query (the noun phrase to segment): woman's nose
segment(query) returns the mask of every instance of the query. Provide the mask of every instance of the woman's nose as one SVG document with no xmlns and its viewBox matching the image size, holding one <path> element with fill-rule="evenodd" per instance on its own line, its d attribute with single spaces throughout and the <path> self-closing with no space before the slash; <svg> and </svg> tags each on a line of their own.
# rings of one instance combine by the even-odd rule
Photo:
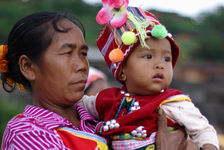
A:
<svg viewBox="0 0 224 150">
<path fill-rule="evenodd" d="M 74 62 L 74 66 L 73 67 L 75 68 L 72 68 L 76 71 L 74 72 L 82 71 L 86 71 L 88 67 L 88 61 L 86 59 L 80 58 L 79 57 L 73 60 Z"/>
</svg>

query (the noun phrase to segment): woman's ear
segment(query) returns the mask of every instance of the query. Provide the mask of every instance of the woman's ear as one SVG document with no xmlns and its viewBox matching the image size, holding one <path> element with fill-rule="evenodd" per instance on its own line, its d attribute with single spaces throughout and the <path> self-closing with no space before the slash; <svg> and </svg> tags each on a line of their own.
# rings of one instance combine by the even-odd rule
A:
<svg viewBox="0 0 224 150">
<path fill-rule="evenodd" d="M 123 68 L 121 68 L 119 72 L 118 78 L 120 81 L 124 81 L 125 82 L 126 81 L 126 77 L 125 72 Z"/>
<path fill-rule="evenodd" d="M 30 81 L 35 80 L 35 64 L 25 55 L 21 55 L 19 59 L 19 65 L 21 73 L 23 74 L 26 79 Z"/>
</svg>

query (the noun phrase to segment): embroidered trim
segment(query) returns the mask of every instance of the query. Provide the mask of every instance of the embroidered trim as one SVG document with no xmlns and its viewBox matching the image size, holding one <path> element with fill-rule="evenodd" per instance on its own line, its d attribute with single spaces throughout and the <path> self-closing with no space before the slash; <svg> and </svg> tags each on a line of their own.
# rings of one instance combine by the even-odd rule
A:
<svg viewBox="0 0 224 150">
<path fill-rule="evenodd" d="M 115 119 L 116 119 L 121 116 L 124 115 L 125 115 L 131 112 L 131 109 L 130 109 L 133 105 L 135 101 L 135 98 L 128 97 L 124 97 L 123 96 L 122 101 L 120 105 L 116 114 Z M 123 110 L 123 114 L 121 114 L 122 112 Z"/>
<path fill-rule="evenodd" d="M 152 145 L 156 146 L 155 145 L 156 132 L 153 132 L 150 137 L 144 140 L 136 140 L 132 139 L 126 140 L 122 140 L 112 141 L 112 148 L 115 150 L 128 150 L 126 149 L 130 150 L 146 147 L 146 145 L 148 149 L 148 146 Z M 153 148 L 152 150 L 154 150 Z"/>
<path fill-rule="evenodd" d="M 110 33 L 110 34 L 106 43 L 101 51 L 101 53 L 104 57 L 106 54 L 109 46 L 110 46 L 113 39 L 113 33 Z"/>
<path fill-rule="evenodd" d="M 102 121 L 98 123 L 95 128 L 95 133 L 100 134 L 98 135 L 102 135 L 102 130 L 105 124 L 106 123 Z"/>
<path fill-rule="evenodd" d="M 127 50 L 126 48 L 124 55 L 123 54 L 124 60 L 125 58 L 129 53 L 129 52 L 134 45 L 135 44 L 133 44 L 129 46 Z M 115 70 L 113 74 L 115 78 L 116 78 L 118 71 L 119 66 L 120 68 L 121 62 L 120 62 L 116 65 Z M 122 49 L 122 48 L 121 47 L 121 49 Z"/>
<path fill-rule="evenodd" d="M 160 103 L 159 108 L 164 104 L 167 103 L 172 102 L 183 101 L 187 100 L 186 101 L 192 102 L 190 98 L 186 96 L 182 97 L 179 97 L 171 99 L 164 100 L 164 101 Z"/>
<path fill-rule="evenodd" d="M 57 130 L 65 131 L 68 132 L 73 135 L 79 137 L 86 139 L 92 140 L 96 142 L 97 143 L 97 147 L 101 150 L 106 150 L 108 149 L 107 145 L 107 141 L 103 138 L 94 134 L 86 132 L 74 130 L 70 128 L 66 127 L 59 127 L 61 128 L 57 128 Z"/>
<path fill-rule="evenodd" d="M 116 135 L 110 136 L 110 139 L 115 140 L 125 140 L 129 139 L 130 141 L 130 139 L 139 140 L 145 140 L 145 138 L 134 136 L 132 134 L 127 133 L 120 135 Z"/>
<path fill-rule="evenodd" d="M 106 25 L 104 25 L 101 30 L 99 34 L 96 39 L 97 42 L 101 37 L 105 31 L 106 27 Z"/>
</svg>

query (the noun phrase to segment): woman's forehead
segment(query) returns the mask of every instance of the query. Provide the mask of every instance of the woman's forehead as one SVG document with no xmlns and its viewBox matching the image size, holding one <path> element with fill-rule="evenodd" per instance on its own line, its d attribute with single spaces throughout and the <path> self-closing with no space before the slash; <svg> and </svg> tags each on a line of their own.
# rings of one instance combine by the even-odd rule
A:
<svg viewBox="0 0 224 150">
<path fill-rule="evenodd" d="M 74 24 L 73 22 L 67 19 L 63 19 L 63 20 L 58 21 L 57 26 L 58 29 L 62 31 L 58 31 L 54 29 L 53 33 L 52 40 L 56 41 L 61 40 L 61 38 L 66 38 L 66 39 L 69 38 L 67 37 L 69 35 L 71 36 L 72 35 L 72 36 L 76 36 L 76 37 L 80 35 L 83 38 L 83 34 L 81 30 L 77 25 Z M 63 32 L 60 32 L 63 31 Z"/>
<path fill-rule="evenodd" d="M 73 23 L 73 22 L 66 18 L 62 18 L 56 23 L 58 28 L 62 30 L 66 29 L 71 28 L 77 27 L 78 26 Z"/>
</svg>

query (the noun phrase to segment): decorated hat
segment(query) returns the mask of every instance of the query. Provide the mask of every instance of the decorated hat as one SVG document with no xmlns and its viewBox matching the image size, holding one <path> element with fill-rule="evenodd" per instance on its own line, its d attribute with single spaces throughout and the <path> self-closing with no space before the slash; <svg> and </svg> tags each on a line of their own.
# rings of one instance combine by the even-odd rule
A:
<svg viewBox="0 0 224 150">
<path fill-rule="evenodd" d="M 140 8 L 136 7 L 128 7 L 128 0 L 102 0 L 103 7 L 98 13 L 96 17 L 96 21 L 100 24 L 104 24 L 96 40 L 97 41 L 97 45 L 107 64 L 110 70 L 113 74 L 115 78 L 119 81 L 118 76 L 119 71 L 121 68 L 123 63 L 132 50 L 134 49 L 136 45 L 141 44 L 142 47 L 150 48 L 145 41 L 148 38 L 152 37 L 160 39 L 166 38 L 170 41 L 172 50 L 172 62 L 173 68 L 177 61 L 179 54 L 179 48 L 172 37 L 172 36 L 154 15 Z"/>
</svg>

